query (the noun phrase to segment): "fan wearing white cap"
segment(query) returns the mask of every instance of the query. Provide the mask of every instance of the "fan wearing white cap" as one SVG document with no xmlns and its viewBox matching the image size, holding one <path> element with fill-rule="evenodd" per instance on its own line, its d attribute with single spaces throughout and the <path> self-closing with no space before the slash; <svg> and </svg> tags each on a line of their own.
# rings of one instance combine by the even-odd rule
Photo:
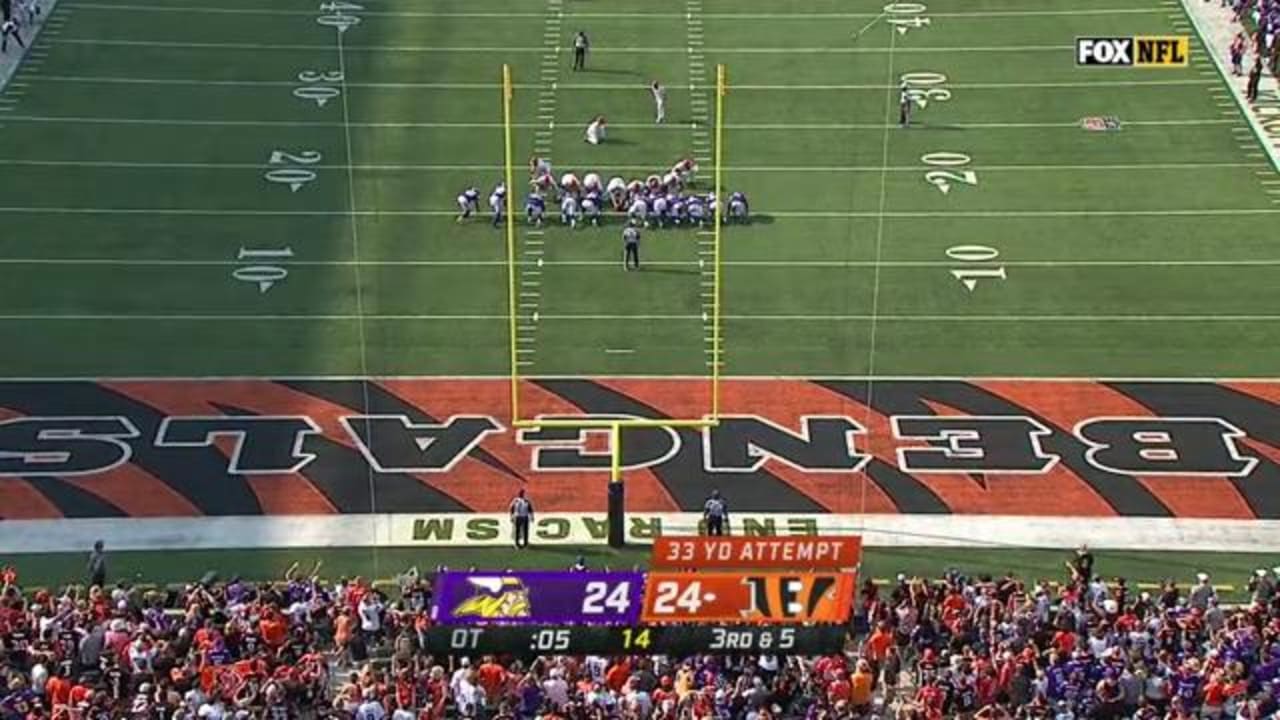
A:
<svg viewBox="0 0 1280 720">
<path fill-rule="evenodd" d="M 1271 602 L 1275 594 L 1276 586 L 1275 582 L 1268 574 L 1267 570 L 1263 568 L 1257 568 L 1254 573 L 1254 577 L 1249 580 L 1248 587 L 1255 605 L 1265 606 Z"/>
<path fill-rule="evenodd" d="M 1216 597 L 1216 591 L 1210 583 L 1210 576 L 1206 573 L 1200 572 L 1196 574 L 1196 583 L 1191 590 L 1188 597 L 1188 603 L 1192 609 L 1198 609 L 1202 612 L 1207 609 L 1212 599 Z"/>
</svg>

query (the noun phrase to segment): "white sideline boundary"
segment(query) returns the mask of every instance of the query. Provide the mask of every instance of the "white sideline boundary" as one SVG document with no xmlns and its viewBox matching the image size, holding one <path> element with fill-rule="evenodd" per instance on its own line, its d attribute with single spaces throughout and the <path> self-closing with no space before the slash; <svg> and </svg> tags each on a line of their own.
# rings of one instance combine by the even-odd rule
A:
<svg viewBox="0 0 1280 720">
<path fill-rule="evenodd" d="M 0 521 L 0 553 L 84 552 L 101 538 L 110 551 L 144 550 L 233 549 L 429 546 L 460 547 L 509 546 L 512 529 L 506 513 L 377 514 L 24 520 Z M 878 547 L 1070 548 L 1086 542 L 1095 549 L 1208 551 L 1223 552 L 1280 552 L 1280 521 L 1265 520 L 957 515 L 900 515 L 735 513 L 731 534 L 740 534 L 743 520 L 772 525 L 777 534 L 862 534 L 864 545 Z M 604 514 L 585 513 L 540 514 L 531 533 L 534 545 L 603 544 Z M 639 544 L 651 543 L 654 526 L 671 535 L 693 535 L 699 518 L 697 513 L 628 513 L 628 542 Z M 433 538 L 415 538 L 415 529 L 433 524 L 438 531 Z M 487 527 L 488 533 L 467 532 Z"/>
<path fill-rule="evenodd" d="M 1280 172 L 1280 123 L 1275 122 L 1280 115 L 1280 83 L 1268 73 L 1264 71 L 1259 90 L 1259 100 L 1267 102 L 1266 112 L 1248 103 L 1243 91 L 1243 78 L 1236 78 L 1229 73 L 1223 62 L 1232 36 L 1230 25 L 1223 27 L 1222 19 L 1212 17 L 1227 11 L 1216 3 L 1197 2 L 1193 0 L 1180 0 L 1182 9 L 1191 20 L 1202 46 L 1205 47 L 1220 78 L 1228 87 L 1234 100 L 1260 144 L 1265 151 L 1274 169 Z"/>
</svg>

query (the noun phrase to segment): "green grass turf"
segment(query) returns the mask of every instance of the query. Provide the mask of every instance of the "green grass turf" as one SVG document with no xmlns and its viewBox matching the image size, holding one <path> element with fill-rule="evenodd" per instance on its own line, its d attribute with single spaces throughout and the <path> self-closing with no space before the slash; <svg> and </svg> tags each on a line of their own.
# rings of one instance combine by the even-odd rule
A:
<svg viewBox="0 0 1280 720">
<path fill-rule="evenodd" d="M 1274 376 L 1280 260 L 1271 232 L 1276 212 L 1243 117 L 1219 110 L 1210 91 L 1224 86 L 1196 39 L 1190 68 L 1155 71 L 1076 69 L 1074 37 L 1172 33 L 1171 9 L 1158 0 L 932 0 L 929 26 L 896 35 L 882 21 L 852 40 L 884 7 L 880 0 L 565 1 L 555 44 L 567 49 L 573 31 L 589 30 L 596 48 L 587 73 L 569 72 L 570 52 L 549 53 L 544 34 L 553 5 L 537 0 L 369 0 L 339 44 L 314 0 L 141 1 L 125 4 L 61 0 L 64 29 L 39 41 L 48 59 L 20 70 L 12 111 L 0 113 L 0 199 L 6 226 L 0 237 L 0 332 L 22 340 L 0 353 L 0 376 L 408 374 L 504 374 L 507 370 L 505 247 L 484 219 L 457 226 L 450 217 L 455 194 L 471 183 L 488 193 L 502 164 L 498 69 L 509 62 L 515 75 L 517 186 L 537 137 L 540 97 L 555 98 L 549 152 L 557 168 L 639 177 L 698 149 L 706 177 L 707 118 L 695 107 L 717 62 L 729 66 L 725 185 L 749 193 L 758 222 L 724 233 L 725 369 L 731 374 Z M 538 247 L 522 225 L 518 232 L 525 295 L 525 374 L 706 374 L 707 238 L 686 230 L 646 233 L 644 273 L 624 275 L 618 266 L 618 222 L 602 230 L 549 228 Z M 912 130 L 894 128 L 897 78 L 912 72 L 945 73 L 949 99 L 929 102 Z M 1008 277 L 967 291 L 953 276 L 946 249 L 966 243 L 996 247 Z M 265 293 L 232 277 L 240 248 L 292 248 L 288 277 Z M 941 151 L 969 154 L 979 182 L 943 193 L 926 182 L 922 155 Z M 276 150 L 320 152 L 316 179 L 295 191 L 262 178 Z M 345 69 L 345 94 L 321 105 L 293 96 L 299 72 Z M 645 84 L 654 77 L 670 85 L 669 125 L 654 128 Z M 582 127 L 596 112 L 610 116 L 611 139 L 598 149 L 581 142 Z M 690 12 L 705 27 L 704 71 L 690 76 Z M 1077 122 L 1088 115 L 1115 115 L 1126 124 L 1119 133 L 1085 133 Z"/>
<path fill-rule="evenodd" d="M 385 580 L 414 566 L 425 572 L 441 564 L 460 569 L 473 565 L 483 568 L 567 568 L 581 553 L 591 567 L 627 568 L 647 565 L 648 549 L 632 547 L 621 551 L 597 547 L 580 549 L 547 547 L 515 552 L 505 548 L 462 549 L 456 548 L 385 548 L 375 551 L 358 548 L 218 551 L 112 552 L 109 556 L 110 578 L 157 584 L 189 582 L 211 569 L 225 579 L 237 574 L 247 579 L 277 579 L 296 561 L 305 572 L 323 559 L 321 574 L 328 578 L 357 575 Z M 1006 549 L 876 548 L 865 551 L 862 575 L 882 581 L 900 572 L 937 577 L 952 567 L 972 576 L 1012 572 L 1025 579 L 1063 580 L 1068 552 L 1055 550 Z M 1097 571 L 1108 579 L 1119 576 L 1146 586 L 1170 578 L 1184 585 L 1198 572 L 1209 572 L 1220 591 L 1231 598 L 1242 598 L 1244 584 L 1255 568 L 1271 566 L 1270 556 L 1244 553 L 1150 552 L 1097 550 Z M 51 586 L 84 581 L 85 554 L 76 553 L 0 556 L 0 563 L 15 565 L 25 586 Z"/>
</svg>

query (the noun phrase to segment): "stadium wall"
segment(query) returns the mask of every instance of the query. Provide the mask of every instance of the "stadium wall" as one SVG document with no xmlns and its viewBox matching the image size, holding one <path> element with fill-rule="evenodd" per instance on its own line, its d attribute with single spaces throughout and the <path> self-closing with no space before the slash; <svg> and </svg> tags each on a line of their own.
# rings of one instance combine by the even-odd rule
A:
<svg viewBox="0 0 1280 720">
<path fill-rule="evenodd" d="M 109 519 L 0 522 L 0 551 L 7 553 L 80 552 L 101 538 L 116 550 L 305 548 L 320 547 L 463 547 L 508 546 L 512 535 L 508 517 L 495 513 L 469 514 L 385 514 L 361 516 L 236 517 L 189 519 Z M 1070 548 L 1084 541 L 1100 549 L 1280 552 L 1280 521 L 1242 521 L 1202 519 L 1062 518 L 996 516 L 872 516 L 817 514 L 752 514 L 735 516 L 731 534 L 860 534 L 868 547 Z M 538 517 L 531 535 L 534 545 L 604 545 L 606 529 L 603 514 L 560 513 Z M 648 545 L 658 534 L 687 535 L 696 532 L 697 514 L 631 513 L 627 519 L 628 542 Z"/>
</svg>

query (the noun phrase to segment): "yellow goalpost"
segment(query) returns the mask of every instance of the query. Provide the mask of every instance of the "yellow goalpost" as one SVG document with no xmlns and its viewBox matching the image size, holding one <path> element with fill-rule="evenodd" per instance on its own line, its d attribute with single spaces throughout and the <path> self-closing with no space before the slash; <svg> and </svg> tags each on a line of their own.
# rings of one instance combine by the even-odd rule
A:
<svg viewBox="0 0 1280 720">
<path fill-rule="evenodd" d="M 508 314 L 511 426 L 515 429 L 559 428 L 609 430 L 610 437 L 609 544 L 616 546 L 624 545 L 622 487 L 622 451 L 624 430 L 646 428 L 700 429 L 718 425 L 720 416 L 722 359 L 722 215 L 724 206 L 722 174 L 724 152 L 723 133 L 724 100 L 727 90 L 727 73 L 724 65 L 717 65 L 714 142 L 714 190 L 717 199 L 713 220 L 713 282 L 711 324 L 712 329 L 711 344 L 710 412 L 701 418 L 681 419 L 523 418 L 520 412 L 520 374 L 518 360 L 517 269 L 512 105 L 515 97 L 510 65 L 503 65 L 502 80 L 506 199 L 506 235 L 508 290 Z"/>
</svg>

